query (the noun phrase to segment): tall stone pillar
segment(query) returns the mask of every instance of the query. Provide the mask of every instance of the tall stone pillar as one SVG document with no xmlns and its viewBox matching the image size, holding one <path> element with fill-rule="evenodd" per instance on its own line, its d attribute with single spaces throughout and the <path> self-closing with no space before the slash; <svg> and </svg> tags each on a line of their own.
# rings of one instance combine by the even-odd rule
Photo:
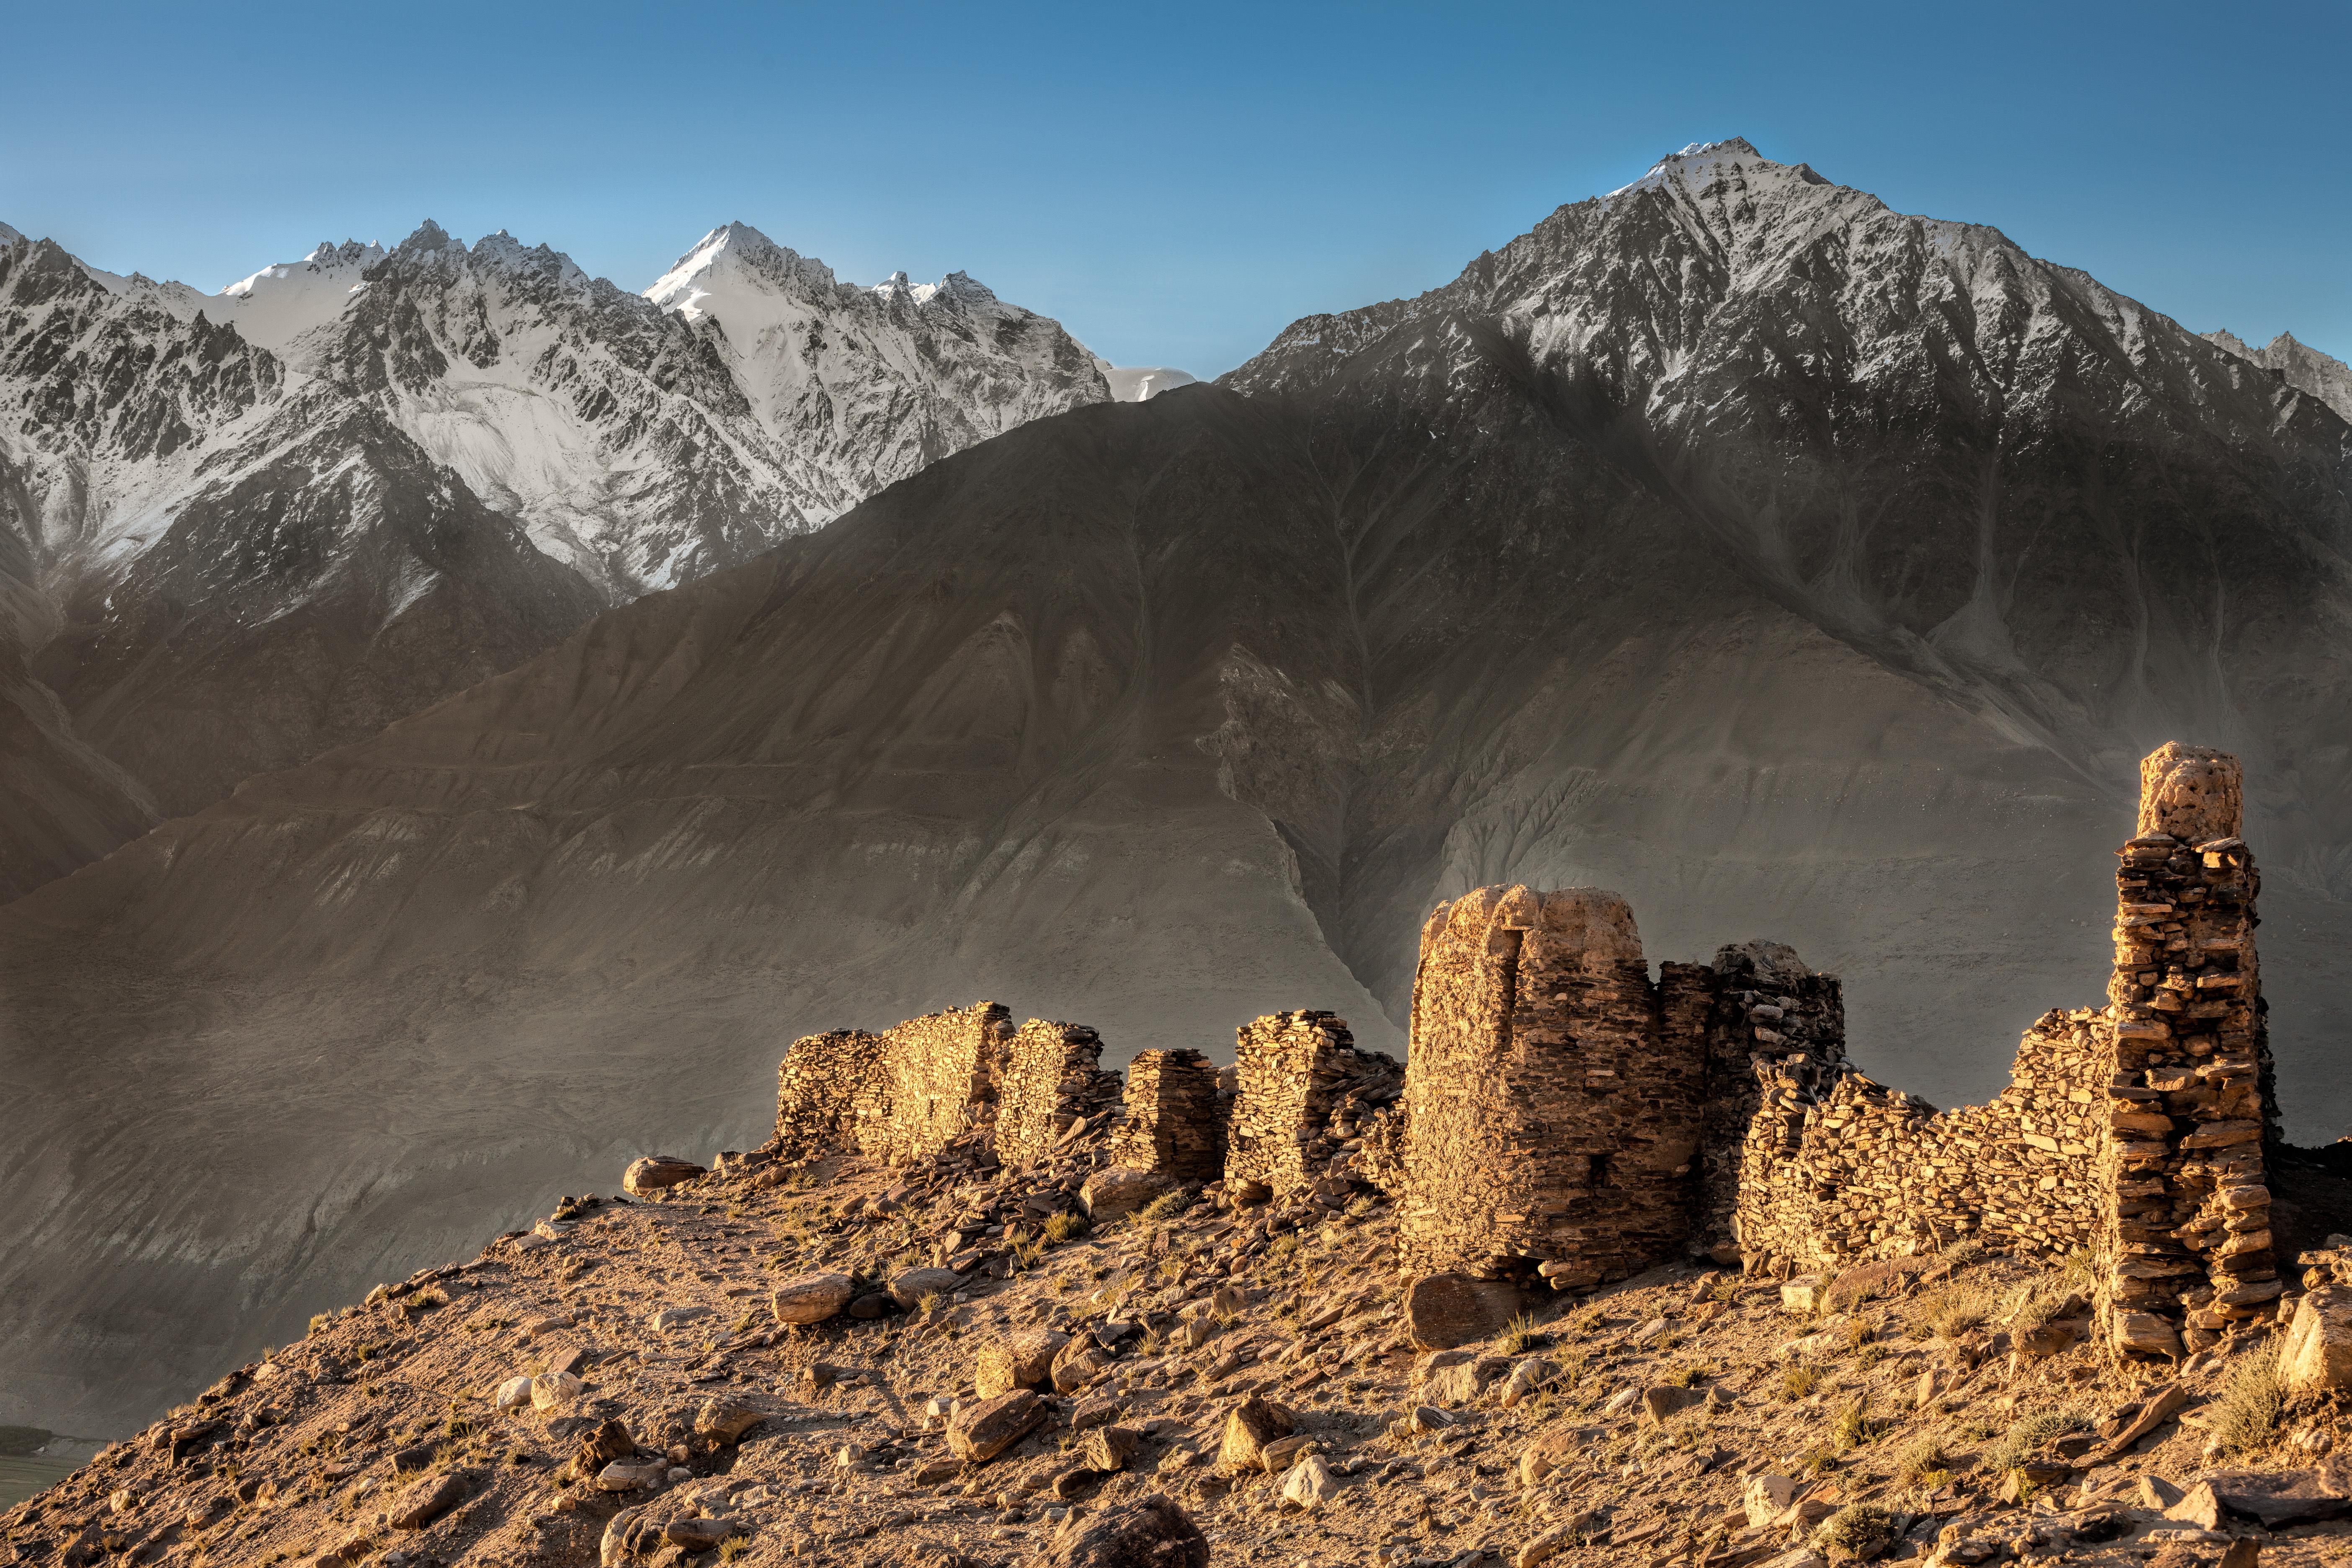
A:
<svg viewBox="0 0 2352 1568">
<path fill-rule="evenodd" d="M 1488 1278 L 1538 1271 L 1562 1287 L 1624 1277 L 1679 1252 L 1689 1236 L 1691 1191 L 1702 1110 L 1706 1033 L 1696 1026 L 1667 1033 L 1631 910 L 1618 894 L 1587 888 L 1540 893 L 1523 887 L 1480 889 L 1434 910 L 1425 927 L 1414 990 L 1404 1099 L 1411 1130 L 1404 1150 L 1400 1247 L 1403 1263 L 1415 1272 L 1456 1269 Z"/>
<path fill-rule="evenodd" d="M 2138 832 L 2118 853 L 2116 961 L 2108 989 L 2115 1068 L 2108 1091 L 2109 1274 L 2103 1310 L 2115 1342 L 2128 1353 L 2163 1355 L 2195 1350 L 2233 1323 L 2270 1316 L 2282 1289 L 2273 1252 L 2263 1149 L 2276 1124 L 2254 935 L 2259 875 L 2242 837 L 2242 795 L 2239 763 L 2224 753 L 2168 743 L 2143 761 Z"/>
</svg>

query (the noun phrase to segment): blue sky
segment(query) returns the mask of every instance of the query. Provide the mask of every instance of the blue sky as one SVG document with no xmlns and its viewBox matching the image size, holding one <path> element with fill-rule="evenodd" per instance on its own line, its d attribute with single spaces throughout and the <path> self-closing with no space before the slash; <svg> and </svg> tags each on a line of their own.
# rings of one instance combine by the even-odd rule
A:
<svg viewBox="0 0 2352 1568">
<path fill-rule="evenodd" d="M 711 226 L 739 217 L 858 281 L 965 268 L 1005 297 L 1049 312 L 1112 360 L 1222 373 L 1296 318 L 1431 288 L 1564 203 L 1626 183 L 1667 150 L 1736 134 L 1906 210 L 1997 225 L 2031 251 L 2081 268 L 2201 331 L 2224 325 L 2258 342 L 2282 331 L 2352 359 L 2352 5 L 1589 5 L 560 6 L 40 6 L 5 10 L 11 103 L 0 126 L 0 217 L 106 267 L 217 286 L 329 238 L 397 239 L 428 215 L 467 240 L 500 226 L 640 289 Z"/>
</svg>

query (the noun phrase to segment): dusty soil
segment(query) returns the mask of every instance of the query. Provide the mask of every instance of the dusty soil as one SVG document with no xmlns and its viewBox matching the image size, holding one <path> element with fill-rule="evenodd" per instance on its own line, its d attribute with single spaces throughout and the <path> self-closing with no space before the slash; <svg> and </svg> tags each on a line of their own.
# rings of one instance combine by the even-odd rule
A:
<svg viewBox="0 0 2352 1568">
<path fill-rule="evenodd" d="M 2267 1565 L 2352 1561 L 2352 1534 L 2339 1522 L 2265 1532 L 2240 1519 L 2211 1533 L 2161 1515 L 2155 1504 L 2209 1468 L 2307 1467 L 2344 1436 L 2335 1413 L 2289 1411 L 2245 1454 L 2208 1453 L 2230 1384 L 2265 1347 L 2250 1335 L 2176 1369 L 2113 1363 L 2085 1343 L 2027 1365 L 2010 1355 L 2000 1314 L 2065 1292 L 2068 1277 L 1995 1257 L 1914 1271 L 1846 1310 L 1793 1315 L 1779 1285 L 1689 1265 L 1536 1304 L 1507 1340 L 1465 1347 L 1497 1374 L 1534 1359 L 1538 1390 L 1441 1376 L 1410 1342 L 1389 1257 L 1394 1225 L 1378 1196 L 1230 1212 L 1211 1198 L 1087 1227 L 1068 1212 L 1101 1152 L 1098 1134 L 1031 1172 L 994 1171 L 971 1148 L 910 1171 L 834 1159 L 796 1170 L 738 1163 L 649 1201 L 584 1198 L 467 1261 L 376 1291 L 0 1519 L 0 1562 L 272 1563 L 589 1563 L 634 1521 L 703 1531 L 703 1552 L 653 1538 L 604 1562 L 1015 1564 L 1048 1561 L 1087 1520 L 1164 1494 L 1204 1532 L 1213 1563 L 1439 1563 L 1546 1558 L 1563 1564 L 1809 1563 L 1822 1517 L 1853 1503 L 1886 1510 L 1891 1560 L 2209 1563 L 2245 1535 Z M 1044 1425 L 988 1463 L 957 1461 L 945 1434 L 983 1345 L 1038 1327 L 1109 1342 L 1093 1380 L 1047 1398 Z M 965 1266 L 962 1287 L 866 1318 L 780 1325 L 769 1304 L 778 1283 L 815 1270 L 853 1274 L 870 1311 L 887 1278 L 948 1255 Z M 1276 1404 L 1331 1473 L 1329 1500 L 1304 1510 L 1282 1500 L 1285 1480 L 1221 1458 L 1229 1413 L 1253 1395 Z M 2114 1457 L 2085 1427 L 2176 1378 L 2189 1396 L 2179 1415 Z M 651 1486 L 610 1492 L 573 1456 L 616 1420 L 654 1471 Z M 1098 1475 L 1084 1463 L 1088 1431 L 1117 1426 L 1140 1439 L 1122 1470 Z M 1784 1516 L 1752 1525 L 1742 1497 L 1768 1474 L 1797 1483 Z M 737 1403 L 763 1415 L 737 1442 L 696 1428 L 704 1409 Z M 448 1477 L 457 1505 L 417 1530 L 387 1525 Z M 496 1409 L 500 1384 L 535 1374 L 551 1388 L 548 1408 Z M 2003 1502 L 2012 1461 L 2050 1467 L 2021 1502 Z M 1689 1389 L 1691 1407 L 1653 1419 L 1645 1391 Z M 581 1388 L 553 1395 L 552 1371 L 577 1362 Z M 1530 1479 L 1530 1451 L 1557 1466 Z"/>
</svg>

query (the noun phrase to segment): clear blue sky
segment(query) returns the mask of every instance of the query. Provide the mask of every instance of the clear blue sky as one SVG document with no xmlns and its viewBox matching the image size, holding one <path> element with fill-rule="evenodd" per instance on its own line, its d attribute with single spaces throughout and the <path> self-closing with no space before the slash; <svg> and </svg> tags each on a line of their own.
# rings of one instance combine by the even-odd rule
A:
<svg viewBox="0 0 2352 1568">
<path fill-rule="evenodd" d="M 1995 224 L 2032 252 L 2079 267 L 2201 331 L 2224 325 L 2258 342 L 2282 331 L 2352 359 L 2352 5 L 2138 4 L 1712 5 L 35 5 L 17 0 L 4 15 L 9 101 L 0 123 L 0 217 L 110 268 L 219 285 L 330 237 L 396 240 L 428 215 L 467 240 L 500 226 L 640 289 L 711 226 L 739 217 L 858 281 L 965 268 L 1005 297 L 1053 314 L 1112 360 L 1222 373 L 1294 319 L 1433 287 L 1561 204 L 1626 183 L 1669 149 L 1737 134 L 1910 212 Z"/>
</svg>

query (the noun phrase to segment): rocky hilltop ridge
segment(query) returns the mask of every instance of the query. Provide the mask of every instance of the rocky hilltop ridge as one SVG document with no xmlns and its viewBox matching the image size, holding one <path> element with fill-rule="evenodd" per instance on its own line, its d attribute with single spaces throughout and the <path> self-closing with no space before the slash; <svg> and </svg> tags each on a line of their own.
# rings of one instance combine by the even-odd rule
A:
<svg viewBox="0 0 2352 1568">
<path fill-rule="evenodd" d="M 1272 1014 L 1241 1028 L 1231 1068 L 1172 1048 L 1105 1073 L 1095 1030 L 977 1005 L 793 1041 L 780 1064 L 775 1136 L 753 1152 L 635 1160 L 614 1196 L 580 1195 L 465 1261 L 382 1286 L 0 1520 L 0 1542 L 17 1563 L 810 1563 L 1183 1568 L 1244 1562 L 1814 1568 L 1843 1562 L 2320 1564 L 2352 1542 L 2352 1162 L 2277 1145 L 2252 927 L 2258 891 L 2234 758 L 2171 745 L 2147 759 L 2139 829 L 2117 853 L 2116 972 L 2105 1006 L 2049 1015 L 2026 1037 L 2011 1089 L 1992 1105 L 1944 1114 L 1872 1085 L 1843 1060 L 1840 984 L 1769 941 L 1650 975 L 1625 902 L 1600 889 L 1482 889 L 1436 909 L 1425 926 L 1408 1061 L 1360 1050 L 1331 1013 Z M 2067 1049 L 2100 1058 L 2086 1076 L 2049 1069 Z"/>
</svg>

